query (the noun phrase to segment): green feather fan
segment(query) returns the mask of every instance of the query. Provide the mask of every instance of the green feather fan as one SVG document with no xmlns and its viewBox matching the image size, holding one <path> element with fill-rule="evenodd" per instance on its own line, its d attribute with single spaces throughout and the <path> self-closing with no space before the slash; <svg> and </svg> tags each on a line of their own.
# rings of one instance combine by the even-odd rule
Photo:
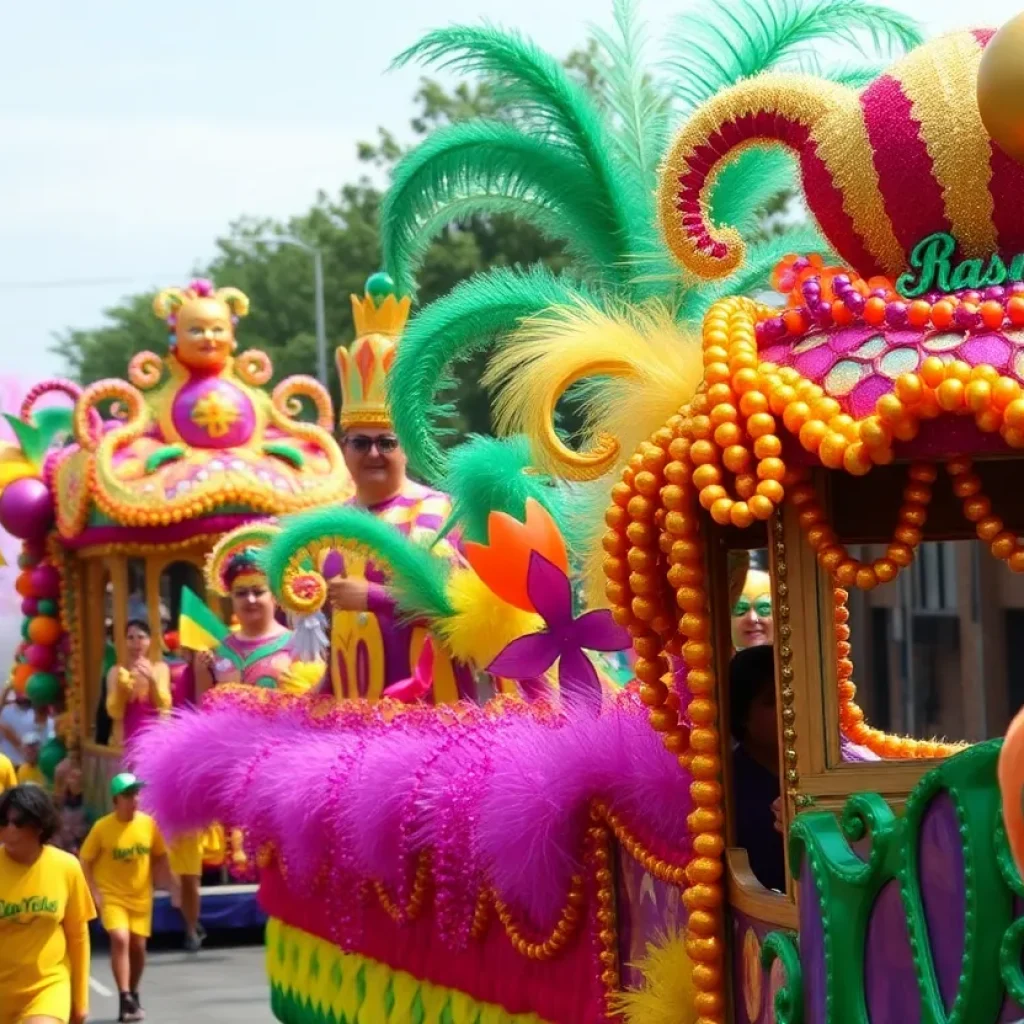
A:
<svg viewBox="0 0 1024 1024">
<path fill-rule="evenodd" d="M 467 357 L 494 338 L 548 307 L 571 304 L 586 296 L 595 302 L 601 301 L 584 286 L 539 267 L 525 272 L 502 268 L 485 275 L 479 275 L 456 287 L 452 292 L 426 307 L 408 326 L 387 379 L 393 423 L 413 468 L 430 481 L 439 482 L 446 470 L 446 461 L 427 411 L 446 368 L 461 358 Z"/>
<path fill-rule="evenodd" d="M 286 570 L 296 555 L 302 556 L 306 568 L 313 569 L 312 547 L 325 545 L 357 553 L 383 567 L 389 575 L 389 589 L 405 618 L 444 618 L 455 614 L 446 595 L 450 569 L 448 562 L 419 545 L 392 525 L 381 520 L 363 508 L 344 507 L 316 510 L 287 517 L 282 521 L 280 531 L 257 556 L 275 594 L 281 593 Z"/>
</svg>

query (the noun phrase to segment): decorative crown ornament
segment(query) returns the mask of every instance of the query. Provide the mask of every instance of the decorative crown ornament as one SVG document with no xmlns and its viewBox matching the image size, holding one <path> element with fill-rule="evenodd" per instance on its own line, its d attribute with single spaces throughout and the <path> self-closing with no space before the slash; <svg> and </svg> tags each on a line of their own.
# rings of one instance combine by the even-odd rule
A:
<svg viewBox="0 0 1024 1024">
<path fill-rule="evenodd" d="M 408 296 L 397 299 L 393 280 L 386 273 L 376 273 L 367 280 L 363 297 L 351 296 L 356 333 L 356 339 L 350 348 L 340 347 L 335 351 L 340 380 L 342 403 L 339 425 L 344 430 L 355 424 L 389 426 L 391 419 L 387 403 L 386 375 L 395 358 L 397 343 L 407 321 L 411 300 Z"/>
</svg>

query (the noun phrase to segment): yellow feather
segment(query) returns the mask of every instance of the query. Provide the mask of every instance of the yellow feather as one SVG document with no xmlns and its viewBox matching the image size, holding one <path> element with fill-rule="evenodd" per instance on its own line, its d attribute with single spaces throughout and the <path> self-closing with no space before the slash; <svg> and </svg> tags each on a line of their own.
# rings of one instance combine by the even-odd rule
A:
<svg viewBox="0 0 1024 1024">
<path fill-rule="evenodd" d="M 441 621 L 437 628 L 450 653 L 459 660 L 472 663 L 483 670 L 509 642 L 519 637 L 543 629 L 544 623 L 540 616 L 517 609 L 496 597 L 474 572 L 464 569 L 453 572 L 448 585 L 448 597 L 456 612 L 453 617 Z"/>
<path fill-rule="evenodd" d="M 643 988 L 616 993 L 613 997 L 613 1010 L 621 1014 L 625 1024 L 695 1024 L 699 1016 L 694 1006 L 695 989 L 692 980 L 691 964 L 685 950 L 685 937 L 682 931 L 678 930 L 661 939 L 660 944 L 648 943 L 646 955 L 634 966 L 644 974 Z"/>
<path fill-rule="evenodd" d="M 692 398 L 703 379 L 701 340 L 678 325 L 667 308 L 658 303 L 606 313 L 587 303 L 575 306 L 550 309 L 523 324 L 492 359 L 484 378 L 485 385 L 498 391 L 493 409 L 497 433 L 528 435 L 538 469 L 575 481 L 593 481 L 587 503 L 593 505 L 590 521 L 596 524 L 582 551 L 588 603 L 593 607 L 605 606 L 601 566 L 604 556 L 601 541 L 610 489 L 636 448 Z M 553 417 L 555 405 L 570 385 L 586 379 L 584 450 L 571 452 L 555 435 Z"/>
</svg>

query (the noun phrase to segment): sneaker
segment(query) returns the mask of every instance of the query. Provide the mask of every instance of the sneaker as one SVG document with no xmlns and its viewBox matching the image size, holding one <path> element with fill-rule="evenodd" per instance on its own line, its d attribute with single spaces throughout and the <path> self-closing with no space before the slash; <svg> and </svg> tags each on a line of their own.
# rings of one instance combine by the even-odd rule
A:
<svg viewBox="0 0 1024 1024">
<path fill-rule="evenodd" d="M 193 953 L 197 952 L 201 949 L 203 942 L 203 936 L 198 930 L 194 933 L 187 934 L 184 941 L 184 947 L 185 951 Z"/>
<path fill-rule="evenodd" d="M 139 992 L 135 991 L 130 994 L 136 1006 L 137 1011 L 139 1015 L 139 1020 L 145 1020 L 146 1014 L 142 1006 Z"/>
<path fill-rule="evenodd" d="M 201 942 L 205 941 L 207 937 L 207 933 L 205 929 L 201 923 L 197 923 L 196 929 L 196 933 Z"/>
</svg>

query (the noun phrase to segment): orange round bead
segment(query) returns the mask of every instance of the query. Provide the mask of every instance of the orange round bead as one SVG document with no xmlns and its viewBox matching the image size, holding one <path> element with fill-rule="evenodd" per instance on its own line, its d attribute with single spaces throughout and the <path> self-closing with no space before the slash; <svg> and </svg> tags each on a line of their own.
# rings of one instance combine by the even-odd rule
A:
<svg viewBox="0 0 1024 1024">
<path fill-rule="evenodd" d="M 911 302 L 907 310 L 908 320 L 911 326 L 920 328 L 926 326 L 930 318 L 932 308 L 930 303 L 924 300 L 916 300 Z"/>
<path fill-rule="evenodd" d="M 863 318 L 865 322 L 873 326 L 879 325 L 885 320 L 886 305 L 885 300 L 876 296 L 868 299 L 864 307 L 863 314 Z"/>
<path fill-rule="evenodd" d="M 1024 297 L 1020 296 L 1012 296 L 1007 303 L 1007 314 L 1011 323 L 1016 326 L 1020 326 L 1024 325 Z"/>
<path fill-rule="evenodd" d="M 979 310 L 983 324 L 988 328 L 992 330 L 998 329 L 1002 325 L 1005 314 L 1003 307 L 999 302 L 992 300 L 983 302 L 980 306 Z"/>
<path fill-rule="evenodd" d="M 955 313 L 955 307 L 953 303 L 948 300 L 940 300 L 933 305 L 931 311 L 931 320 L 933 325 L 940 330 L 945 330 L 952 324 Z"/>
</svg>

